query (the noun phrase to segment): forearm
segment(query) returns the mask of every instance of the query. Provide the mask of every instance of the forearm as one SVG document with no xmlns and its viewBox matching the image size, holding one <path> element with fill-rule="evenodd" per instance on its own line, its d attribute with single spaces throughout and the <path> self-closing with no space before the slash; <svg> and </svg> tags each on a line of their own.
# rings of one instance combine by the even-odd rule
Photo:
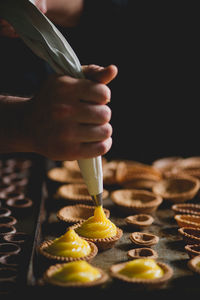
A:
<svg viewBox="0 0 200 300">
<path fill-rule="evenodd" d="M 32 149 L 30 136 L 28 122 L 29 116 L 28 118 L 30 102 L 29 98 L 16 97 L 14 96 L 0 95 L 0 153 L 23 152 L 32 152 Z"/>
</svg>

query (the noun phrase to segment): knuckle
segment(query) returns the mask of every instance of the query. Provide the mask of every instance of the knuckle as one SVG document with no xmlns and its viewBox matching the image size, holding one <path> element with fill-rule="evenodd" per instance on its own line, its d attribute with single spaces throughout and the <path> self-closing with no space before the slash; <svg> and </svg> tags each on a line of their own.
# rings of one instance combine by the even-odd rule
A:
<svg viewBox="0 0 200 300">
<path fill-rule="evenodd" d="M 101 94 L 102 100 L 106 101 L 109 100 L 110 100 L 111 96 L 111 92 L 109 88 L 104 84 L 99 84 L 99 89 Z"/>
<path fill-rule="evenodd" d="M 112 134 L 112 127 L 109 123 L 105 125 L 104 124 L 103 129 L 104 137 L 107 138 L 109 138 Z"/>
<path fill-rule="evenodd" d="M 110 149 L 112 144 L 112 139 L 110 138 L 106 140 L 105 140 L 99 144 L 99 154 L 102 155 L 106 154 Z"/>
<path fill-rule="evenodd" d="M 105 104 L 103 111 L 103 121 L 108 122 L 110 121 L 111 117 L 111 109 L 106 105 Z"/>
</svg>

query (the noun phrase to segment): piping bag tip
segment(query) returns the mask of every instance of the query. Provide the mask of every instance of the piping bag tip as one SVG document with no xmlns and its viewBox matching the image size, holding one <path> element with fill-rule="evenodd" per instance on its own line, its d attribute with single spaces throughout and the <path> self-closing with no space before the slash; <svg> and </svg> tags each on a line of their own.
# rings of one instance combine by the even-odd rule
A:
<svg viewBox="0 0 200 300">
<path fill-rule="evenodd" d="M 95 195 L 93 195 L 91 196 L 93 201 L 96 207 L 97 206 L 103 206 L 103 204 L 102 193 L 99 194 Z"/>
</svg>

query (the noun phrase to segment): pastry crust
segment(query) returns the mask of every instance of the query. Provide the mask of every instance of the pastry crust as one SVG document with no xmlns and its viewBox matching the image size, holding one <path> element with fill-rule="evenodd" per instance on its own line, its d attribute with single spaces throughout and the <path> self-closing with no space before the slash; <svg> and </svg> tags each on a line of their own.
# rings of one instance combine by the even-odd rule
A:
<svg viewBox="0 0 200 300">
<path fill-rule="evenodd" d="M 74 261 L 81 260 L 90 261 L 97 255 L 98 251 L 98 250 L 95 244 L 89 241 L 88 242 L 90 246 L 91 250 L 91 251 L 88 255 L 81 257 L 78 258 L 70 257 L 59 256 L 53 255 L 44 250 L 47 248 L 53 243 L 53 240 L 46 240 L 39 245 L 38 250 L 39 254 L 41 255 L 50 261 L 54 263 L 61 263 Z"/>
<path fill-rule="evenodd" d="M 183 237 L 183 241 L 184 240 L 186 244 L 200 244 L 200 228 L 186 227 L 182 227 L 178 229 L 179 234 Z"/>
<path fill-rule="evenodd" d="M 157 259 L 158 257 L 158 255 L 156 251 L 151 248 L 146 247 L 142 247 L 140 248 L 136 248 L 129 250 L 127 254 L 129 258 L 133 259 L 142 258 L 146 258 Z"/>
<path fill-rule="evenodd" d="M 159 237 L 151 233 L 141 232 L 134 232 L 130 234 L 130 239 L 135 245 L 144 246 L 152 246 L 158 243 L 159 241 Z"/>
<path fill-rule="evenodd" d="M 61 208 L 57 213 L 57 215 L 58 219 L 67 223 L 77 223 L 82 222 L 86 220 L 90 217 L 93 216 L 95 208 L 94 206 L 82 204 L 77 204 L 75 205 L 69 205 Z M 108 209 L 104 208 L 103 209 L 107 218 L 109 218 L 110 214 L 110 212 Z"/>
<path fill-rule="evenodd" d="M 130 278 L 124 275 L 120 274 L 119 273 L 120 270 L 125 266 L 126 262 L 124 263 L 116 264 L 111 266 L 109 271 L 110 271 L 111 278 L 112 277 L 116 279 L 127 283 L 133 285 L 143 287 L 159 287 L 165 283 L 172 277 L 173 273 L 173 269 L 167 264 L 161 262 L 157 262 L 158 265 L 163 269 L 164 273 L 164 274 L 162 277 L 154 279 L 144 279 L 134 278 Z"/>
<path fill-rule="evenodd" d="M 115 247 L 114 246 L 118 240 L 122 237 L 123 233 L 122 229 L 121 229 L 117 227 L 117 232 L 115 236 L 107 238 L 87 238 L 83 236 L 80 235 L 82 238 L 89 242 L 90 242 L 94 243 L 97 247 L 99 251 L 101 251 L 109 249 L 113 247 Z M 76 227 L 77 228 L 82 225 L 80 223 L 72 226 L 70 227 L 76 231 Z"/>
<path fill-rule="evenodd" d="M 111 199 L 114 203 L 116 205 L 123 211 L 126 213 L 131 213 L 136 214 L 141 213 L 146 214 L 154 212 L 162 202 L 162 197 L 151 192 L 150 191 L 133 189 L 118 189 L 120 190 L 116 190 L 111 193 Z"/>
<path fill-rule="evenodd" d="M 44 274 L 43 277 L 44 282 L 49 284 L 54 285 L 61 287 L 67 288 L 68 287 L 74 288 L 91 287 L 103 284 L 104 283 L 109 279 L 108 275 L 106 272 L 99 268 L 97 268 L 99 271 L 101 275 L 101 277 L 95 280 L 88 282 L 83 283 L 73 282 L 61 282 L 56 280 L 52 278 L 52 275 L 65 265 L 66 264 L 57 264 L 49 267 Z"/>
<path fill-rule="evenodd" d="M 199 190 L 200 184 L 198 179 L 191 176 L 183 175 L 179 175 L 175 176 L 174 174 L 174 176 L 167 178 L 164 179 L 158 182 L 152 187 L 152 191 L 156 194 L 160 196 L 165 200 L 167 200 L 176 203 L 185 202 L 189 200 L 193 199 Z"/>
<path fill-rule="evenodd" d="M 60 199 L 68 201 L 70 203 L 81 203 L 86 204 L 93 205 L 93 201 L 90 195 L 86 186 L 86 184 L 82 183 L 83 184 L 78 183 L 74 184 L 68 184 L 60 186 L 57 190 L 55 198 Z M 103 189 L 102 199 L 104 200 L 105 199 L 108 197 L 109 193 L 106 189 Z"/>
<path fill-rule="evenodd" d="M 173 204 L 171 208 L 172 208 L 172 209 L 175 213 L 184 214 L 188 214 L 200 216 L 200 206 L 199 204 L 189 203 L 181 203 L 177 204 Z"/>
<path fill-rule="evenodd" d="M 133 227 L 141 229 L 149 227 L 152 223 L 153 223 L 154 219 L 151 215 L 147 214 L 134 214 L 136 215 L 132 215 L 125 218 L 126 223 L 129 225 L 133 226 Z"/>
<path fill-rule="evenodd" d="M 175 215 L 174 217 L 179 227 L 191 227 L 196 228 L 200 227 L 200 216 L 192 215 L 188 214 L 184 215 L 186 214 L 177 214 L 179 215 Z"/>
</svg>

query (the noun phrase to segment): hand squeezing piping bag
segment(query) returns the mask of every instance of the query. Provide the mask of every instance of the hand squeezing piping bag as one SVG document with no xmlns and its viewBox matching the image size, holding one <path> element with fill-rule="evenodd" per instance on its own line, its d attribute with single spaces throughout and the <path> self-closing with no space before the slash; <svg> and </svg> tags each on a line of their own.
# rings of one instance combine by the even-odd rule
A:
<svg viewBox="0 0 200 300">
<path fill-rule="evenodd" d="M 47 17 L 33 4 L 34 0 L 0 0 L 0 17 L 4 18 L 13 26 L 18 34 L 29 48 L 38 56 L 48 62 L 48 63 L 57 74 L 62 75 L 68 75 L 77 78 L 84 78 L 80 63 L 75 53 L 65 38 L 61 33 Z M 78 162 L 83 178 L 95 205 L 102 205 L 103 182 L 102 161 L 101 156 L 99 156 L 94 158 L 78 160 Z"/>
</svg>

